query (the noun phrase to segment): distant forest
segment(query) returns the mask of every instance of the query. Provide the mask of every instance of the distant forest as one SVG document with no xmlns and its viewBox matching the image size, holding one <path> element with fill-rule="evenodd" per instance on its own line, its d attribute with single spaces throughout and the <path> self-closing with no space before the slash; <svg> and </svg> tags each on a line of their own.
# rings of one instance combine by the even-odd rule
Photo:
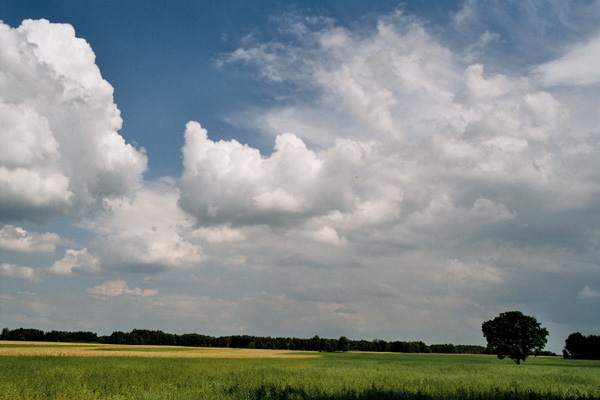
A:
<svg viewBox="0 0 600 400">
<path fill-rule="evenodd" d="M 98 336 L 95 332 L 79 331 L 75 332 L 61 331 L 54 331 L 46 332 L 36 329 L 27 329 L 21 328 L 12 330 L 4 328 L 0 336 L 0 340 L 94 343 L 138 345 L 163 345 L 201 347 L 245 348 L 333 352 L 356 351 L 420 353 L 489 354 L 485 346 L 470 345 L 436 344 L 428 345 L 421 341 L 388 341 L 376 339 L 371 341 L 363 340 L 351 340 L 343 336 L 338 339 L 322 338 L 316 335 L 312 338 L 268 337 L 241 335 L 214 337 L 195 333 L 181 334 L 172 334 L 157 330 L 135 329 L 129 332 L 116 331 L 107 336 Z"/>
<path fill-rule="evenodd" d="M 578 332 L 570 334 L 565 342 L 565 346 L 563 353 L 564 358 L 591 359 L 600 360 L 600 335 L 593 335 L 585 336 Z"/>
</svg>

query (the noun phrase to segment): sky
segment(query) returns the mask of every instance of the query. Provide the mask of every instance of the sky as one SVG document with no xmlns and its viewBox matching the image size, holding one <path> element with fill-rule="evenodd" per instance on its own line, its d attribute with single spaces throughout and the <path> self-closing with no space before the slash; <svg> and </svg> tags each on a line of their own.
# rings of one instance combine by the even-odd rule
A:
<svg viewBox="0 0 600 400">
<path fill-rule="evenodd" d="M 547 349 L 560 353 L 570 332 L 600 335 L 600 1 L 557 1 L 306 1 L 18 1 L 0 0 L 0 326 L 55 330 L 88 330 L 103 334 L 137 328 L 201 334 L 375 339 L 485 345 L 480 324 L 508 310 L 518 310 L 537 319 L 550 333 Z"/>
</svg>

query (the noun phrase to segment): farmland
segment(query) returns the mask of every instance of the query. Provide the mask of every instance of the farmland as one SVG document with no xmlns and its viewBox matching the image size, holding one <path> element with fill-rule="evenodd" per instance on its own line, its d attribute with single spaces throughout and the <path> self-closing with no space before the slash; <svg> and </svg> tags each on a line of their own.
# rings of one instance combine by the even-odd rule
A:
<svg viewBox="0 0 600 400">
<path fill-rule="evenodd" d="M 531 357 L 520 367 L 509 360 L 500 360 L 490 355 L 454 355 L 351 352 L 347 353 L 328 353 L 157 346 L 128 346 L 118 345 L 0 342 L 0 399 L 286 399 L 308 399 L 312 400 L 341 399 L 600 399 L 600 361 L 582 360 L 566 360 L 555 357 Z"/>
</svg>

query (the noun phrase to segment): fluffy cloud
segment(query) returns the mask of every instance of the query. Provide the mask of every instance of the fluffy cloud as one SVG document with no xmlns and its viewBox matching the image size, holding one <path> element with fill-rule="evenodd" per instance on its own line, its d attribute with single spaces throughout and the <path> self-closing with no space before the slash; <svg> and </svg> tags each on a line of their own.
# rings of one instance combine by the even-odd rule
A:
<svg viewBox="0 0 600 400">
<path fill-rule="evenodd" d="M 49 269 L 49 272 L 60 275 L 69 275 L 75 272 L 91 274 L 96 273 L 100 271 L 100 261 L 88 252 L 87 248 L 80 250 L 67 250 L 64 257 L 57 261 L 55 261 Z"/>
<path fill-rule="evenodd" d="M 275 85 L 283 82 L 301 87 L 317 95 L 306 101 L 300 96 L 282 108 L 271 108 L 254 116 L 249 123 L 261 120 L 274 131 L 286 131 L 289 124 L 301 131 L 276 135 L 274 151 L 268 156 L 235 141 L 213 142 L 198 123 L 187 124 L 184 154 L 184 172 L 179 182 L 181 207 L 195 216 L 199 223 L 267 224 L 278 227 L 292 224 L 313 232 L 309 237 L 341 244 L 344 240 L 365 241 L 386 236 L 412 244 L 426 232 L 433 242 L 444 240 L 466 240 L 483 234 L 511 242 L 510 234 L 552 230 L 558 242 L 579 240 L 571 237 L 572 231 L 556 213 L 581 217 L 599 204 L 594 198 L 600 191 L 597 169 L 600 150 L 588 131 L 569 136 L 570 109 L 550 93 L 537 88 L 531 78 L 486 73 L 484 64 L 467 64 L 431 36 L 420 22 L 396 12 L 380 19 L 375 30 L 360 35 L 332 25 L 331 20 L 295 20 L 294 40 L 289 42 L 247 43 L 222 60 L 222 65 L 253 65 L 267 83 Z M 593 230 L 593 221 L 582 224 L 579 239 Z M 310 116 L 328 116 L 325 125 Z M 365 228 L 381 230 L 373 235 L 365 235 Z M 315 151 L 305 143 L 317 143 Z"/>
<path fill-rule="evenodd" d="M 123 295 L 133 295 L 145 297 L 155 295 L 158 293 L 156 290 L 148 289 L 143 289 L 143 290 L 138 287 L 131 289 L 128 288 L 127 282 L 120 280 L 116 280 L 112 281 L 106 281 L 104 284 L 88 289 L 87 292 L 92 294 L 109 297 L 113 297 Z"/>
<path fill-rule="evenodd" d="M 352 186 L 355 175 L 363 162 L 363 157 L 368 148 L 359 143 L 342 140 L 327 151 L 318 153 L 308 149 L 305 143 L 294 134 L 283 134 L 276 137 L 274 151 L 269 157 L 262 157 L 259 151 L 234 140 L 214 142 L 208 138 L 207 131 L 194 121 L 187 124 L 183 151 L 185 171 L 177 184 L 182 193 L 179 203 L 183 209 L 196 216 L 200 223 L 216 223 L 229 222 L 242 224 L 283 223 L 325 214 L 334 210 L 347 210 L 353 208 Z"/>
<path fill-rule="evenodd" d="M 334 26 L 328 21 L 296 20 L 305 28 L 294 30 L 294 39 L 263 43 L 246 40 L 244 46 L 222 60 L 222 67 L 253 66 L 266 84 L 278 88 L 281 83 L 298 89 L 300 95 L 282 100 L 283 106 L 249 110 L 247 120 L 239 113 L 236 124 L 258 124 L 274 135 L 275 147 L 270 155 L 234 141 L 213 141 L 197 122 L 188 124 L 184 149 L 184 171 L 178 185 L 181 192 L 180 206 L 195 217 L 198 224 L 234 224 L 248 239 L 239 248 L 246 267 L 257 266 L 269 271 L 286 300 L 289 295 L 292 269 L 298 269 L 297 281 L 318 291 L 318 281 L 338 282 L 348 294 L 354 284 L 339 269 L 366 285 L 386 284 L 391 308 L 398 315 L 408 315 L 423 324 L 434 314 L 444 320 L 444 313 L 477 315 L 485 304 L 523 304 L 516 287 L 524 289 L 522 275 L 544 271 L 544 278 L 528 284 L 528 289 L 546 298 L 547 289 L 573 271 L 587 271 L 590 260 L 597 260 L 597 228 L 600 212 L 600 147 L 593 130 L 574 128 L 573 105 L 549 89 L 540 87 L 535 75 L 498 73 L 498 67 L 476 60 L 468 62 L 427 32 L 423 24 L 398 12 L 380 19 L 375 30 L 358 33 Z M 364 304 L 331 293 L 323 298 L 322 305 L 330 310 L 364 310 Z M 385 326 L 385 322 L 364 316 L 364 325 Z M 564 302 L 572 301 L 572 290 L 556 294 Z M 253 236 L 249 227 L 263 224 Z M 318 316 L 308 313 L 307 320 L 319 320 Z M 461 326 L 448 321 L 458 333 Z"/>
<path fill-rule="evenodd" d="M 522 78 L 518 80 L 509 78 L 505 75 L 499 74 L 485 78 L 483 65 L 479 64 L 474 64 L 467 67 L 464 73 L 465 83 L 468 97 L 473 101 L 479 102 L 496 98 L 513 92 L 517 92 L 521 89 L 529 89 L 528 79 Z"/>
<path fill-rule="evenodd" d="M 341 332 L 374 337 L 439 340 L 439 325 L 444 327 L 445 340 L 460 343 L 481 341 L 480 322 L 507 308 L 541 310 L 557 325 L 577 317 L 579 323 L 597 326 L 597 315 L 590 313 L 573 316 L 570 310 L 598 297 L 598 289 L 582 285 L 597 276 L 600 215 L 600 147 L 597 137 L 598 113 L 590 112 L 590 85 L 597 83 L 593 73 L 573 74 L 569 62 L 584 59 L 581 49 L 594 50 L 595 38 L 554 52 L 540 51 L 540 67 L 507 68 L 501 56 L 494 60 L 487 48 L 511 47 L 519 32 L 491 32 L 487 23 L 477 26 L 489 8 L 502 10 L 504 2 L 466 2 L 455 18 L 456 31 L 464 30 L 468 43 L 448 45 L 417 19 L 397 12 L 379 18 L 377 24 L 354 32 L 323 18 L 293 18 L 284 21 L 283 39 L 264 43 L 247 36 L 242 47 L 219 61 L 222 68 L 253 67 L 264 87 L 282 95 L 263 109 L 257 104 L 231 118 L 236 124 L 262 128 L 273 140 L 273 151 L 264 152 L 234 140 L 217 140 L 196 121 L 186 124 L 182 177 L 147 182 L 128 192 L 118 185 L 97 195 L 74 184 L 91 169 L 73 160 L 71 143 L 57 133 L 56 107 L 38 107 L 42 100 L 5 103 L 4 119 L 10 128 L 10 146 L 2 155 L 4 168 L 21 175 L 19 193 L 40 204 L 28 208 L 34 216 L 60 214 L 103 199 L 104 211 L 88 216 L 78 225 L 96 236 L 81 250 L 69 249 L 48 271 L 62 275 L 139 273 L 151 275 L 145 282 L 176 286 L 178 294 L 141 299 L 155 292 L 129 286 L 122 280 L 112 280 L 87 290 L 92 294 L 136 304 L 146 321 L 173 322 L 197 330 L 197 320 L 210 329 L 267 334 L 339 336 Z M 9 225 L 3 229 L 3 244 L 13 251 L 32 252 L 51 248 L 53 241 Z M 52 80 L 51 63 L 38 63 L 26 45 L 23 53 L 38 72 L 29 75 L 46 79 L 45 94 L 70 80 Z M 110 160 L 126 160 L 124 153 L 132 155 L 127 182 L 133 183 L 144 155 L 123 144 Z M 12 264 L 2 265 L 7 275 L 24 277 L 31 271 Z M 47 59 L 62 47 L 44 43 Z M 10 36 L 26 37 L 26 29 L 9 30 Z M 579 85 L 571 93 L 555 85 Z M 81 82 L 99 82 L 93 73 Z M 56 64 L 57 71 L 67 71 L 71 66 Z M 91 123 L 92 111 L 79 117 Z M 411 321 L 409 328 L 397 321 Z"/>
<path fill-rule="evenodd" d="M 120 198 L 107 201 L 107 211 L 82 222 L 81 226 L 98 235 L 88 246 L 91 253 L 100 260 L 103 268 L 109 269 L 154 272 L 168 268 L 189 267 L 196 265 L 205 259 L 202 248 L 194 237 L 192 219 L 177 207 L 178 192 L 172 180 L 169 179 L 153 183 L 148 183 L 138 191 L 132 199 Z"/>
<path fill-rule="evenodd" d="M 17 265 L 4 263 L 0 265 L 0 269 L 2 276 L 16 278 L 24 279 L 32 281 L 38 281 L 39 279 L 34 269 L 30 267 L 19 266 Z"/>
<path fill-rule="evenodd" d="M 138 185 L 147 162 L 145 155 L 125 142 L 117 132 L 122 124 L 120 113 L 113 101 L 113 88 L 103 79 L 95 62 L 95 55 L 86 41 L 76 37 L 72 26 L 65 24 L 52 24 L 45 20 L 25 20 L 19 28 L 13 29 L 4 24 L 0 25 L 2 46 L 0 52 L 0 129 L 2 136 L 0 171 L 0 216 L 3 221 L 44 220 L 57 215 L 76 215 L 100 204 L 106 198 L 131 194 Z"/>
<path fill-rule="evenodd" d="M 40 234 L 26 231 L 25 229 L 11 225 L 4 225 L 0 231 L 0 249 L 4 251 L 22 253 L 54 253 L 57 245 L 64 242 L 57 233 L 46 233 Z"/>
<path fill-rule="evenodd" d="M 543 64 L 536 67 L 534 71 L 539 74 L 542 82 L 546 85 L 592 85 L 600 83 L 600 69 L 597 61 L 600 57 L 600 35 L 597 35 L 585 43 L 574 46 L 565 54 L 559 58 Z"/>
</svg>

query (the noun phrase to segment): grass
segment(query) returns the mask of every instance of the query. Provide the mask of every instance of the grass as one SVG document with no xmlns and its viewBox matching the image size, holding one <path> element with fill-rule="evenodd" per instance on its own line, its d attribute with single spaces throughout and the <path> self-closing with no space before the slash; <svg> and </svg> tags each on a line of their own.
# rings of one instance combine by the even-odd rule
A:
<svg viewBox="0 0 600 400">
<path fill-rule="evenodd" d="M 517 366 L 509 360 L 499 360 L 492 356 L 375 353 L 309 354 L 317 357 L 305 358 L 306 353 L 294 353 L 300 357 L 274 358 L 267 350 L 255 351 L 255 358 L 233 358 L 224 351 L 236 352 L 243 349 L 222 349 L 225 358 L 219 358 L 218 352 L 211 353 L 214 358 L 176 357 L 162 357 L 163 352 L 151 351 L 155 357 L 130 356 L 110 356 L 113 352 L 105 351 L 108 356 L 0 356 L 0 399 L 247 399 L 369 400 L 374 399 L 454 399 L 488 400 L 501 399 L 555 400 L 564 399 L 600 399 L 600 361 L 570 360 L 545 357 L 529 358 L 524 364 Z M 189 349 L 200 354 L 210 349 Z"/>
</svg>

